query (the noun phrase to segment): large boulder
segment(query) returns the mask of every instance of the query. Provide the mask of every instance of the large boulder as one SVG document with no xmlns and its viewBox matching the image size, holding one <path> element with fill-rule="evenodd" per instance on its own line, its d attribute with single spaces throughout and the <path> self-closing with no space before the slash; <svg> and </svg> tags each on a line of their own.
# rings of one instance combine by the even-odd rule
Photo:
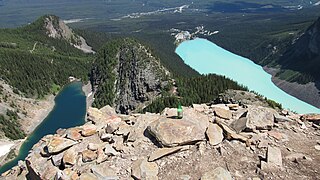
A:
<svg viewBox="0 0 320 180">
<path fill-rule="evenodd" d="M 76 144 L 77 144 L 77 142 L 72 140 L 60 137 L 53 137 L 48 143 L 46 147 L 47 147 L 46 149 L 49 154 L 55 154 L 59 153 Z"/>
<path fill-rule="evenodd" d="M 89 107 L 87 113 L 87 117 L 88 121 L 90 121 L 94 124 L 98 126 L 102 126 L 106 124 L 111 123 L 115 121 L 117 122 L 121 121 L 121 117 L 120 119 L 114 112 L 114 109 L 113 109 L 108 106 L 101 108 L 100 110 L 96 108 Z"/>
<path fill-rule="evenodd" d="M 274 123 L 275 115 L 279 114 L 273 109 L 264 107 L 254 106 L 250 106 L 248 109 L 246 125 L 246 128 L 253 130 L 258 129 L 258 130 L 265 129 L 270 129 L 273 127 Z"/>
<path fill-rule="evenodd" d="M 197 125 L 197 121 L 193 121 L 189 119 L 184 118 L 182 119 L 178 119 L 160 118 L 149 125 L 147 129 L 148 129 L 149 133 L 153 135 L 157 140 L 160 143 L 164 146 L 169 147 L 179 146 L 180 145 L 191 144 L 205 139 L 205 134 L 206 128 L 200 126 L 202 125 L 198 124 Z"/>
</svg>

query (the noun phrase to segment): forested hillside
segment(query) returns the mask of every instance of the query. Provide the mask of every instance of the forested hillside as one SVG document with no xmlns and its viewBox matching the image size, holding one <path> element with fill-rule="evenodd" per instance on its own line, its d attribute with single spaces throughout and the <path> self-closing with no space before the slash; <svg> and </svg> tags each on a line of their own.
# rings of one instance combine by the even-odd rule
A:
<svg viewBox="0 0 320 180">
<path fill-rule="evenodd" d="M 23 108 L 30 107 L 33 101 L 29 101 L 30 105 L 25 104 L 14 101 L 13 97 L 22 99 L 25 97 L 29 97 L 33 99 L 41 99 L 50 94 L 56 94 L 60 88 L 69 82 L 69 76 L 79 78 L 85 82 L 89 80 L 88 76 L 93 57 L 93 54 L 86 54 L 82 51 L 76 48 L 70 43 L 79 44 L 79 36 L 72 33 L 72 31 L 66 27 L 61 27 L 61 22 L 58 17 L 50 15 L 41 17 L 33 23 L 16 29 L 0 29 L 0 96 L 0 136 L 5 136 L 11 139 L 20 139 L 24 138 L 25 134 L 21 127 L 20 123 L 27 115 L 27 110 Z M 55 35 L 61 35 L 68 30 L 68 36 L 62 36 L 54 38 L 48 31 L 48 25 L 53 25 L 50 29 L 58 34 Z M 11 86 L 10 90 L 7 89 L 5 94 L 3 84 L 7 84 Z M 10 91 L 12 88 L 13 92 Z"/>
<path fill-rule="evenodd" d="M 28 97 L 42 97 L 49 93 L 54 93 L 58 87 L 62 86 L 68 82 L 68 77 L 72 76 L 83 79 L 85 82 L 88 78 L 88 74 L 91 62 L 91 55 L 86 54 L 72 46 L 66 39 L 57 39 L 49 37 L 44 26 L 44 19 L 48 16 L 43 16 L 33 23 L 24 27 L 13 29 L 0 29 L 0 78 L 4 80 L 18 90 Z"/>
<path fill-rule="evenodd" d="M 175 85 L 178 93 L 163 93 L 163 96 L 159 98 L 154 101 L 142 111 L 147 112 L 161 112 L 164 108 L 169 107 L 176 107 L 180 104 L 186 106 L 199 103 L 207 103 L 212 101 L 216 99 L 220 93 L 224 93 L 227 89 L 242 90 L 248 90 L 246 87 L 242 86 L 235 82 L 225 77 L 212 74 L 189 78 L 180 78 L 176 79 Z"/>
</svg>

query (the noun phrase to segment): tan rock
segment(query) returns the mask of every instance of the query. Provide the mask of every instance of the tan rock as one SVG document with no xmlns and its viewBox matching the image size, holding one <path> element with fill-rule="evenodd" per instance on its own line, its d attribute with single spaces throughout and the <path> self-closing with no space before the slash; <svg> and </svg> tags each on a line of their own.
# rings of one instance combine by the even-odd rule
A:
<svg viewBox="0 0 320 180">
<path fill-rule="evenodd" d="M 94 174 L 90 173 L 83 173 L 82 175 L 81 173 L 79 180 L 98 180 L 98 179 Z"/>
<path fill-rule="evenodd" d="M 165 108 L 161 113 L 161 114 L 166 116 L 167 117 L 176 117 L 177 115 L 177 108 Z"/>
<path fill-rule="evenodd" d="M 145 159 L 139 159 L 141 160 L 134 161 L 132 165 L 131 174 L 134 177 L 138 179 L 152 179 L 156 180 L 158 179 L 157 175 L 159 170 L 157 164 L 153 162 L 149 162 Z"/>
<path fill-rule="evenodd" d="M 262 161 L 261 164 L 261 169 L 263 170 L 267 170 L 282 169 L 282 159 L 281 150 L 279 148 L 275 147 L 268 146 L 267 153 L 267 162 Z"/>
<path fill-rule="evenodd" d="M 53 137 L 49 142 L 47 145 L 47 150 L 49 154 L 54 154 L 59 153 L 72 146 L 78 143 L 72 140 L 60 137 Z"/>
<path fill-rule="evenodd" d="M 273 127 L 274 123 L 274 118 L 275 114 L 279 114 L 273 109 L 264 107 L 252 106 L 248 107 L 247 120 L 246 128 L 249 129 L 253 130 L 258 129 L 258 130 L 263 129 L 270 129 Z"/>
<path fill-rule="evenodd" d="M 207 105 L 205 104 L 194 104 L 192 105 L 194 109 L 195 110 L 199 112 L 203 112 L 207 109 L 208 109 Z"/>
<path fill-rule="evenodd" d="M 91 136 L 97 133 L 97 127 L 95 125 L 91 124 L 86 124 L 82 126 L 82 128 L 81 132 L 82 136 L 86 137 Z"/>
<path fill-rule="evenodd" d="M 105 147 L 105 151 L 104 151 L 106 155 L 114 156 L 119 155 L 119 151 L 118 153 L 110 144 L 106 144 Z"/>
<path fill-rule="evenodd" d="M 105 128 L 106 132 L 107 133 L 111 134 L 114 133 L 117 129 L 118 131 L 118 129 L 120 125 L 120 122 L 122 121 L 114 121 L 116 122 L 108 123 L 106 129 Z"/>
<path fill-rule="evenodd" d="M 67 129 L 66 132 L 66 138 L 71 139 L 76 141 L 82 139 L 82 137 L 80 133 L 81 129 L 82 128 L 69 128 L 71 129 Z"/>
<path fill-rule="evenodd" d="M 61 154 L 53 155 L 51 156 L 51 160 L 53 165 L 59 167 L 62 163 L 62 161 L 63 153 L 59 153 Z"/>
<path fill-rule="evenodd" d="M 272 137 L 276 139 L 277 140 L 281 140 L 283 138 L 283 134 L 277 131 L 273 131 L 275 130 L 271 131 L 268 131 L 267 134 Z"/>
<path fill-rule="evenodd" d="M 224 136 L 223 135 L 223 130 L 219 125 L 210 123 L 206 132 L 206 134 L 209 140 L 209 143 L 212 145 L 216 145 L 220 144 L 223 140 Z"/>
<path fill-rule="evenodd" d="M 223 108 L 218 107 L 214 107 L 214 109 L 213 109 L 215 113 L 215 115 L 221 118 L 226 119 L 228 120 L 232 118 L 232 114 L 230 110 L 227 110 Z"/>
<path fill-rule="evenodd" d="M 113 135 L 111 134 L 107 134 L 106 132 L 102 132 L 100 135 L 100 138 L 102 141 L 111 142 L 112 140 Z"/>
<path fill-rule="evenodd" d="M 76 163 L 78 152 L 77 153 L 73 147 L 64 152 L 62 161 L 63 161 L 64 166 L 66 167 L 70 167 L 74 165 L 75 163 L 76 165 Z"/>
<path fill-rule="evenodd" d="M 97 151 L 97 164 L 99 164 L 107 160 L 108 158 L 108 157 L 104 152 L 102 148 L 99 148 Z"/>
<path fill-rule="evenodd" d="M 89 143 L 87 148 L 90 150 L 95 151 L 99 148 L 99 145 L 98 144 L 90 143 Z"/>
<path fill-rule="evenodd" d="M 127 135 L 130 133 L 131 127 L 125 123 L 121 123 L 118 129 L 115 133 L 117 135 L 129 136 Z"/>
<path fill-rule="evenodd" d="M 150 155 L 148 161 L 154 161 L 168 155 L 172 154 L 181 150 L 183 148 L 181 147 L 176 147 L 172 148 L 160 148 L 155 151 L 151 154 Z"/>
<path fill-rule="evenodd" d="M 307 115 L 303 115 L 301 118 L 301 119 L 313 122 L 320 121 L 320 114 L 305 114 Z"/>
<path fill-rule="evenodd" d="M 200 125 L 193 123 L 189 120 L 181 119 L 176 119 L 162 118 L 155 121 L 148 126 L 148 130 L 158 141 L 160 143 L 165 146 L 170 147 L 181 145 L 194 143 L 205 139 L 205 129 L 201 128 Z"/>
<path fill-rule="evenodd" d="M 83 162 L 89 162 L 93 161 L 97 159 L 97 153 L 93 151 L 89 150 L 85 150 L 80 154 L 82 154 L 82 158 Z"/>
<path fill-rule="evenodd" d="M 110 167 L 107 163 L 101 163 L 103 164 L 95 165 L 92 167 L 91 166 L 91 171 L 94 175 L 100 179 L 112 180 L 116 180 L 120 178 L 117 175 L 117 174 L 114 169 Z"/>
<path fill-rule="evenodd" d="M 76 180 L 79 178 L 79 177 L 77 173 L 78 172 L 76 172 L 69 168 L 65 168 L 63 171 L 65 175 L 67 178 L 65 179 Z"/>
<path fill-rule="evenodd" d="M 214 171 L 209 171 L 204 174 L 201 178 L 201 180 L 232 180 L 232 176 L 231 176 L 230 172 L 221 167 L 219 167 L 213 170 Z"/>
</svg>

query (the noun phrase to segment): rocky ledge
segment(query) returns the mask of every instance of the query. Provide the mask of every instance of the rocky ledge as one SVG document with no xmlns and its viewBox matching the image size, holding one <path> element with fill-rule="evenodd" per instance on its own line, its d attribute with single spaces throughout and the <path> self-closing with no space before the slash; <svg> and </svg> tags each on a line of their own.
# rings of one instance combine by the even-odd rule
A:
<svg viewBox="0 0 320 180">
<path fill-rule="evenodd" d="M 87 121 L 85 125 L 68 129 L 59 129 L 55 135 L 48 135 L 44 137 L 33 147 L 25 161 L 20 161 L 19 165 L 2 174 L 2 179 L 76 179 L 84 180 L 99 179 L 109 180 L 114 179 L 150 179 L 213 180 L 250 179 L 254 180 L 263 179 L 319 179 L 320 147 L 319 115 L 300 115 L 284 111 L 279 113 L 273 109 L 257 106 L 248 106 L 244 107 L 237 104 L 197 105 L 190 107 L 183 107 L 183 119 L 176 119 L 176 109 L 166 109 L 160 114 L 143 114 L 121 115 L 115 113 L 114 109 L 107 106 L 101 109 L 89 108 L 88 112 Z"/>
</svg>

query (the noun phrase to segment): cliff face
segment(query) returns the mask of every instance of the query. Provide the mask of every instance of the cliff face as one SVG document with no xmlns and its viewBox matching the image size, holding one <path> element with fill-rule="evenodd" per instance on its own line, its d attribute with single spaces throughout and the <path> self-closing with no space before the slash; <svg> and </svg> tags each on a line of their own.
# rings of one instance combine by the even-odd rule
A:
<svg viewBox="0 0 320 180">
<path fill-rule="evenodd" d="M 57 39 L 63 39 L 70 43 L 70 44 L 86 53 L 94 53 L 94 52 L 90 46 L 88 46 L 84 38 L 80 36 L 73 32 L 73 30 L 65 24 L 63 20 L 56 16 L 50 15 L 44 17 L 44 20 L 43 25 L 46 31 L 46 34 L 50 37 Z"/>
<path fill-rule="evenodd" d="M 116 42 L 109 43 L 100 53 L 100 58 L 97 59 L 92 70 L 91 77 L 91 81 L 95 91 L 95 101 L 94 106 L 100 107 L 109 104 L 115 107 L 116 111 L 120 113 L 126 114 L 134 110 L 141 108 L 146 103 L 153 99 L 160 94 L 162 89 L 166 86 L 169 73 L 160 63 L 148 50 L 148 49 L 139 43 L 131 39 L 125 39 L 117 42 L 116 46 L 112 47 L 110 45 Z"/>
</svg>

